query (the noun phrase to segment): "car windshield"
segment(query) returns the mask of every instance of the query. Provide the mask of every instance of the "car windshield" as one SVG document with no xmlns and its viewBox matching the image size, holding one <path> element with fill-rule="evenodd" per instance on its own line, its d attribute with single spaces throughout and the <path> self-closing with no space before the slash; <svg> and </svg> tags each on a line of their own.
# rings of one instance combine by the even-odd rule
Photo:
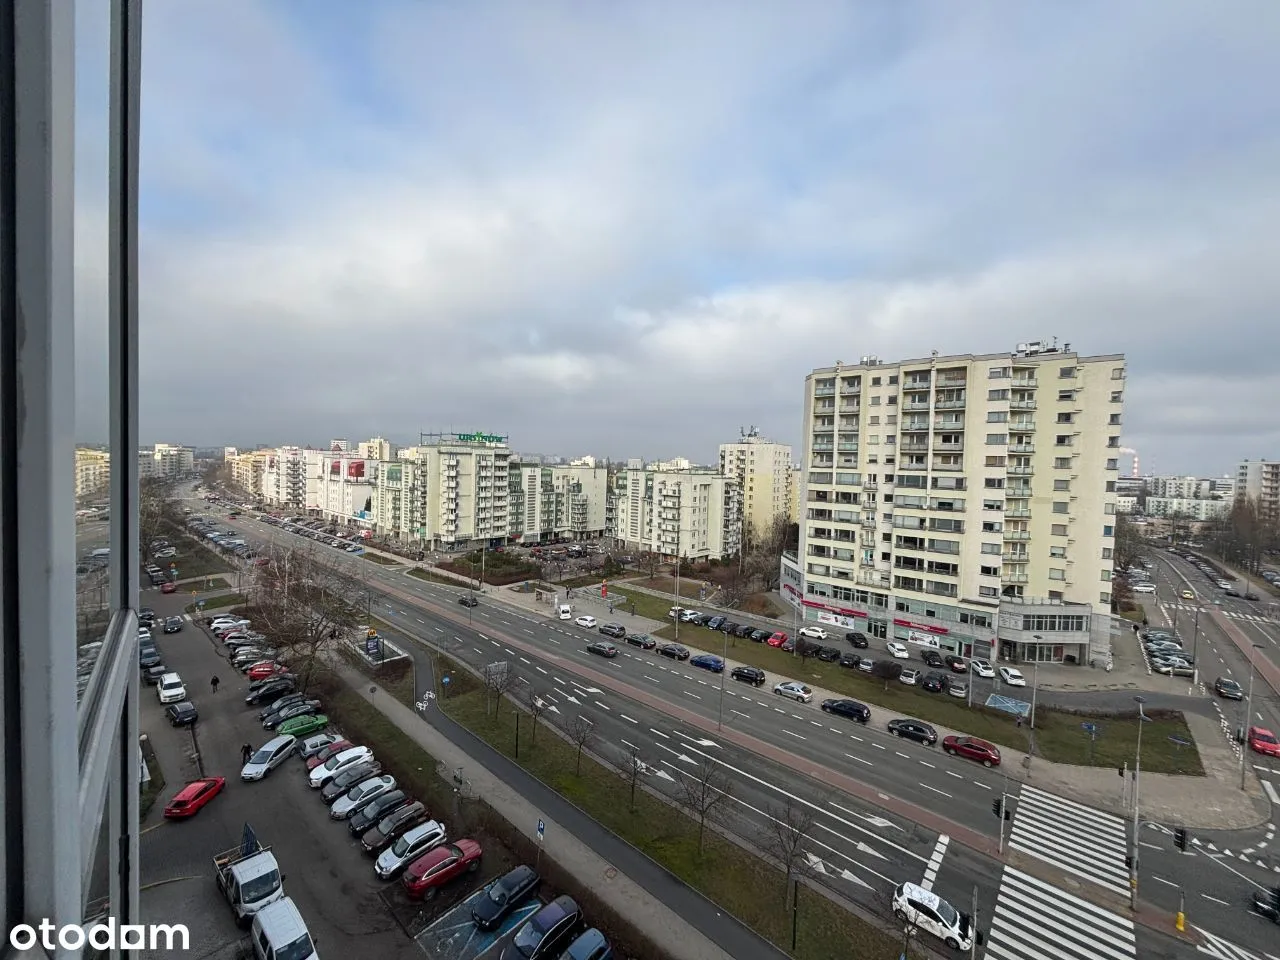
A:
<svg viewBox="0 0 1280 960">
<path fill-rule="evenodd" d="M 944 923 L 949 928 L 954 928 L 958 922 L 958 915 L 956 910 L 949 903 L 944 900 L 939 900 L 937 906 L 937 911 Z"/>
<path fill-rule="evenodd" d="M 314 955 L 314 948 L 308 934 L 303 934 L 300 938 L 285 946 L 276 950 L 274 954 L 275 960 L 306 960 Z"/>
<path fill-rule="evenodd" d="M 547 933 L 540 916 L 535 916 L 535 918 L 524 925 L 514 938 L 513 943 L 524 956 L 531 956 Z"/>
<path fill-rule="evenodd" d="M 402 857 L 406 855 L 410 849 L 411 843 L 408 834 L 398 839 L 392 847 L 392 854 L 397 857 Z"/>
<path fill-rule="evenodd" d="M 331 770 L 347 759 L 340 752 L 330 757 L 325 763 L 324 765 L 327 770 Z"/>
<path fill-rule="evenodd" d="M 1260 742 L 1274 744 L 1278 742 L 1275 735 L 1264 731 L 1260 731 L 1255 734 L 1255 739 Z"/>
<path fill-rule="evenodd" d="M 505 904 L 508 898 L 508 891 L 502 881 L 492 884 L 488 891 L 488 899 L 496 905 L 500 905 Z"/>
<path fill-rule="evenodd" d="M 250 762 L 254 764 L 263 764 L 269 761 L 272 755 L 272 751 L 269 750 L 265 749 L 259 749 L 252 757 Z"/>
<path fill-rule="evenodd" d="M 241 885 L 241 895 L 243 902 L 249 904 L 257 902 L 269 896 L 277 891 L 281 884 L 281 878 L 278 871 L 272 871 L 245 882 Z"/>
</svg>

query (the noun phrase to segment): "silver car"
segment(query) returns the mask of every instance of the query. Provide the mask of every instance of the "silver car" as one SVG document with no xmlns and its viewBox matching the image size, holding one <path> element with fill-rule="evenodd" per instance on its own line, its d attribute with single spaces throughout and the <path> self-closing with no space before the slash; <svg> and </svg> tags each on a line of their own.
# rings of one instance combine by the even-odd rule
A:
<svg viewBox="0 0 1280 960">
<path fill-rule="evenodd" d="M 389 880 L 396 876 L 407 865 L 421 855 L 447 840 L 445 827 L 437 821 L 433 820 L 415 827 L 404 834 L 380 854 L 375 864 L 375 872 L 380 879 Z"/>
<path fill-rule="evenodd" d="M 297 746 L 297 738 L 289 735 L 282 735 L 274 738 L 266 743 L 251 756 L 249 762 L 244 765 L 241 772 L 241 779 L 245 781 L 259 781 L 293 754 Z"/>
<path fill-rule="evenodd" d="M 378 796 L 396 787 L 395 778 L 389 775 L 381 775 L 364 781 L 354 786 L 334 803 L 330 811 L 330 817 L 338 821 L 347 819 Z"/>
</svg>

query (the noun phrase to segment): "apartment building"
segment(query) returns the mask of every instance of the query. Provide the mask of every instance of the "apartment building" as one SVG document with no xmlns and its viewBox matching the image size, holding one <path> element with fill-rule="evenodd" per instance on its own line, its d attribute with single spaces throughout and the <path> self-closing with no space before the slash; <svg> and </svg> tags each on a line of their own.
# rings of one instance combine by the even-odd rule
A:
<svg viewBox="0 0 1280 960">
<path fill-rule="evenodd" d="M 568 465 L 544 465 L 526 462 L 512 462 L 509 467 L 508 505 L 511 538 L 519 543 L 534 544 L 564 539 L 583 540 L 600 538 L 609 533 L 609 484 L 607 467 L 595 465 L 594 458 L 582 458 Z"/>
<path fill-rule="evenodd" d="M 1187 500 L 1210 496 L 1213 491 L 1214 481 L 1192 477 L 1164 476 L 1154 476 L 1146 479 L 1145 484 L 1146 491 L 1150 496 L 1182 500 Z"/>
<path fill-rule="evenodd" d="M 360 442 L 357 446 L 357 455 L 366 459 L 389 461 L 396 458 L 396 446 L 385 438 L 375 437 L 370 440 Z"/>
<path fill-rule="evenodd" d="M 152 450 L 152 457 L 154 462 L 153 471 L 153 476 L 168 478 L 174 478 L 190 474 L 194 469 L 194 452 L 192 448 L 162 443 L 155 443 Z"/>
<path fill-rule="evenodd" d="M 1176 518 L 1199 522 L 1217 519 L 1228 515 L 1232 505 L 1232 500 L 1206 497 L 1202 498 L 1181 498 L 1148 496 L 1145 501 L 1143 512 L 1146 517 L 1155 518 Z"/>
<path fill-rule="evenodd" d="M 1256 502 L 1260 515 L 1272 519 L 1280 519 L 1280 461 L 1271 461 L 1263 460 L 1253 461 L 1245 460 L 1238 466 L 1234 494 L 1237 499 L 1246 499 Z"/>
<path fill-rule="evenodd" d="M 300 511 L 305 509 L 307 501 L 306 492 L 306 452 L 302 447 L 285 446 L 266 451 L 266 460 L 261 479 L 261 496 L 268 505 L 290 511 Z"/>
<path fill-rule="evenodd" d="M 742 499 L 739 484 L 711 468 L 661 469 L 661 465 L 637 466 L 633 460 L 628 468 L 617 473 L 613 494 L 614 536 L 625 550 L 657 553 L 665 557 L 697 560 L 716 559 L 737 555 L 740 545 Z"/>
<path fill-rule="evenodd" d="M 304 454 L 304 474 L 305 508 L 332 522 L 373 527 L 373 499 L 380 462 L 339 451 L 319 451 L 307 450 Z"/>
<path fill-rule="evenodd" d="M 236 454 L 230 458 L 229 463 L 232 483 L 252 497 L 265 499 L 265 488 L 264 479 L 268 464 L 275 451 L 267 449 L 261 449 Z"/>
<path fill-rule="evenodd" d="M 1086 661 L 1104 647 L 1110 603 L 1118 470 L 1126 369 L 1123 355 L 1086 357 L 1054 344 L 1033 342 L 1007 353 L 929 357 L 886 364 L 875 357 L 812 371 L 805 384 L 805 492 L 801 534 L 805 617 L 888 639 L 1006 661 Z"/>
<path fill-rule="evenodd" d="M 111 458 L 109 451 L 97 448 L 77 447 L 75 451 L 75 495 L 77 499 L 94 495 L 104 494 L 109 483 Z"/>
<path fill-rule="evenodd" d="M 744 432 L 738 442 L 721 444 L 719 448 L 720 472 L 739 486 L 742 500 L 742 526 L 745 537 L 759 536 L 768 531 L 777 518 L 782 517 L 789 521 L 793 505 L 793 479 L 792 448 L 788 445 L 765 440 L 754 427 Z"/>
<path fill-rule="evenodd" d="M 375 516 L 375 524 L 381 533 L 422 543 L 427 550 L 471 550 L 483 545 L 495 546 L 506 542 L 510 533 L 509 496 L 509 462 L 512 455 L 505 436 L 480 432 L 421 434 L 419 444 L 399 451 L 399 459 L 386 466 L 389 475 L 377 481 L 387 493 L 385 515 Z M 390 466 L 401 465 L 399 487 L 395 486 Z"/>
</svg>

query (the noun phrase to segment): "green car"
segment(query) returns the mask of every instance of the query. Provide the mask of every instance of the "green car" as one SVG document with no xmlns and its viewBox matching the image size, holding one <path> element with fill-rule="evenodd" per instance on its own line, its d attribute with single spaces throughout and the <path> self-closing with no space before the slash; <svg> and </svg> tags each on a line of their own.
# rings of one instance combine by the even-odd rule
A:
<svg viewBox="0 0 1280 960">
<path fill-rule="evenodd" d="M 282 735 L 288 735 L 296 737 L 304 737 L 321 730 L 328 725 L 328 718 L 324 715 L 307 715 L 293 718 L 282 723 L 275 732 L 277 736 Z"/>
</svg>

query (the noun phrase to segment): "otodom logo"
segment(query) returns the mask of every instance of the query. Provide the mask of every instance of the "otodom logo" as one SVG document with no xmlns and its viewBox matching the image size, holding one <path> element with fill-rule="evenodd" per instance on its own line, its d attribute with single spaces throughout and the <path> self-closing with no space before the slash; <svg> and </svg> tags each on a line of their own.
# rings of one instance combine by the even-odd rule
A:
<svg viewBox="0 0 1280 960">
<path fill-rule="evenodd" d="M 86 946 L 102 950 L 139 951 L 144 949 L 189 950 L 189 930 L 183 924 L 117 924 L 115 918 L 108 917 L 87 927 L 77 924 L 59 925 L 48 919 L 43 920 L 36 926 L 25 924 L 14 926 L 9 933 L 8 942 L 13 949 L 19 951 L 29 950 L 39 945 L 49 952 L 56 949 L 79 950 Z"/>
</svg>

